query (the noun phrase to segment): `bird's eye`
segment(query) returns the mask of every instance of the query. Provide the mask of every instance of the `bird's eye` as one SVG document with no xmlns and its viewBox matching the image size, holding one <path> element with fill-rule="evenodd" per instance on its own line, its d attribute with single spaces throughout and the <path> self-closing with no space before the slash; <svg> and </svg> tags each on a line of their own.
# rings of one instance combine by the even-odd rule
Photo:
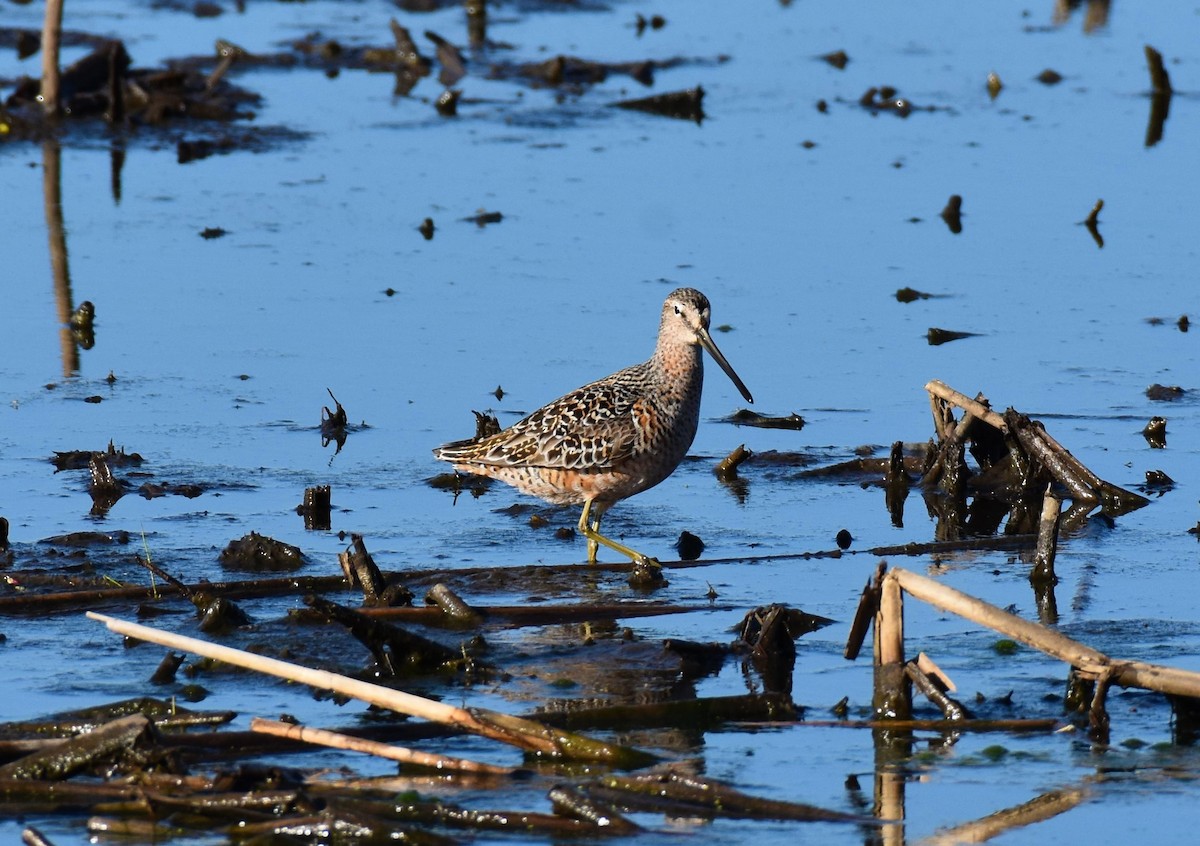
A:
<svg viewBox="0 0 1200 846">
<path fill-rule="evenodd" d="M 680 306 L 676 305 L 675 304 L 674 309 L 676 315 L 680 315 L 682 313 L 681 310 Z"/>
</svg>

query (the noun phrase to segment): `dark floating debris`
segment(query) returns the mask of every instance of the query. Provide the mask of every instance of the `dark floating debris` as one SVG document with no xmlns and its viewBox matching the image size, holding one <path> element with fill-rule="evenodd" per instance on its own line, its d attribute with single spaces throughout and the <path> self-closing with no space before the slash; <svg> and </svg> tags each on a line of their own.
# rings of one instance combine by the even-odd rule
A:
<svg viewBox="0 0 1200 846">
<path fill-rule="evenodd" d="M 842 529 L 837 532 L 835 539 L 835 542 L 839 549 L 846 550 L 852 545 L 854 539 L 850 532 L 846 529 Z"/>
<path fill-rule="evenodd" d="M 736 412 L 725 420 L 739 426 L 743 425 L 764 428 L 784 429 L 798 431 L 804 427 L 805 421 L 801 415 L 794 413 L 784 416 L 766 416 L 748 409 L 743 409 Z"/>
<path fill-rule="evenodd" d="M 83 469 L 88 468 L 93 456 L 102 456 L 109 466 L 114 467 L 141 466 L 144 461 L 143 457 L 137 453 L 126 453 L 125 448 L 116 449 L 110 439 L 107 449 L 99 452 L 95 451 L 75 450 L 63 452 L 56 451 L 50 461 L 55 465 L 56 471 Z"/>
<path fill-rule="evenodd" d="M 654 14 L 648 19 L 639 13 L 636 18 L 635 28 L 637 36 L 641 37 L 647 28 L 654 30 L 662 29 L 666 24 L 666 20 L 662 15 Z"/>
<path fill-rule="evenodd" d="M 332 393 L 331 389 L 326 389 L 335 404 L 335 411 L 323 406 L 321 414 L 320 429 L 322 440 L 322 448 L 326 448 L 331 442 L 336 443 L 335 455 L 339 453 L 348 438 L 347 425 L 347 414 L 344 408 Z"/>
<path fill-rule="evenodd" d="M 468 222 L 473 223 L 480 228 L 483 228 L 490 224 L 495 224 L 503 221 L 503 214 L 500 212 L 487 212 L 486 210 L 480 209 L 475 215 L 461 219 L 462 222 Z"/>
<path fill-rule="evenodd" d="M 1190 328 L 1190 320 L 1187 314 L 1183 314 L 1175 322 L 1176 326 L 1181 333 L 1187 333 Z M 1151 317 L 1145 319 L 1147 323 L 1153 326 L 1161 326 L 1167 323 L 1166 319 L 1159 317 Z"/>
<path fill-rule="evenodd" d="M 976 337 L 980 333 L 963 332 L 931 327 L 927 332 L 927 340 L 930 346 L 941 345 L 950 342 L 971 337 Z"/>
<path fill-rule="evenodd" d="M 701 86 L 691 89 L 666 93 L 643 98 L 621 101 L 611 104 L 616 107 L 655 114 L 667 117 L 690 120 L 700 124 L 706 116 L 702 107 L 704 92 Z"/>
<path fill-rule="evenodd" d="M 681 560 L 686 561 L 693 561 L 698 559 L 703 552 L 705 545 L 702 539 L 695 535 L 686 531 L 682 531 L 675 545 L 674 545 Z"/>
<path fill-rule="evenodd" d="M 1003 88 L 1003 84 L 998 74 L 994 71 L 988 73 L 986 81 L 986 88 L 989 95 L 990 99 L 994 100 L 1000 93 Z"/>
<path fill-rule="evenodd" d="M 16 33 L 16 41 L 15 46 L 19 60 L 23 60 L 37 53 L 41 46 L 41 40 L 39 34 L 35 32 L 27 30 L 23 30 Z"/>
<path fill-rule="evenodd" d="M 1188 391 L 1179 386 L 1166 386 L 1156 383 L 1147 388 L 1146 395 L 1151 401 L 1173 401 L 1183 398 Z"/>
<path fill-rule="evenodd" d="M 429 241 L 433 239 L 436 227 L 432 218 L 426 217 L 418 228 L 418 230 L 425 240 Z"/>
<path fill-rule="evenodd" d="M 291 572 L 301 569 L 306 563 L 301 550 L 297 547 L 251 531 L 240 539 L 231 541 L 220 553 L 219 560 L 222 566 L 228 569 L 246 572 Z"/>
<path fill-rule="evenodd" d="M 1149 45 L 1144 45 L 1144 51 L 1151 80 L 1152 94 L 1173 94 L 1173 88 L 1161 53 Z"/>
<path fill-rule="evenodd" d="M 962 196 L 955 194 L 950 196 L 946 205 L 940 213 L 940 216 L 947 225 L 952 234 L 960 234 L 963 230 L 961 219 Z"/>
<path fill-rule="evenodd" d="M 453 117 L 457 115 L 457 106 L 462 93 L 460 89 L 452 89 L 448 88 L 439 96 L 435 102 L 435 107 L 438 114 L 444 117 Z"/>
<path fill-rule="evenodd" d="M 1099 215 L 1104 206 L 1104 199 L 1098 199 L 1084 222 L 1085 226 L 1097 244 L 1098 248 L 1103 248 L 1104 244 L 1104 240 L 1098 229 Z"/>
<path fill-rule="evenodd" d="M 81 348 L 86 350 L 92 348 L 95 342 L 94 327 L 95 310 L 93 302 L 84 300 L 75 310 L 69 319 L 68 324 L 75 342 Z"/>
<path fill-rule="evenodd" d="M 76 532 L 44 538 L 38 543 L 56 546 L 63 546 L 75 548 L 84 548 L 93 546 L 114 544 L 125 545 L 131 541 L 132 537 L 126 530 L 111 533 L 99 532 Z"/>
<path fill-rule="evenodd" d="M 221 227 L 205 227 L 199 234 L 204 240 L 211 240 L 223 237 L 229 232 Z"/>
<path fill-rule="evenodd" d="M 1165 125 L 1169 112 L 1173 91 L 1172 85 L 1161 54 L 1150 45 L 1145 45 L 1144 50 L 1151 81 L 1151 106 L 1145 141 L 1146 148 L 1154 146 L 1162 139 Z"/>
<path fill-rule="evenodd" d="M 839 49 L 835 51 L 821 55 L 819 58 L 836 69 L 841 70 L 845 68 L 850 60 L 847 54 L 844 50 Z"/>
<path fill-rule="evenodd" d="M 1055 70 L 1047 68 L 1035 77 L 1036 81 L 1048 86 L 1052 86 L 1061 82 L 1065 78 Z"/>
<path fill-rule="evenodd" d="M 859 99 L 859 105 L 876 114 L 883 112 L 889 112 L 906 119 L 916 107 L 909 100 L 898 96 L 898 89 L 892 86 L 870 87 Z M 934 107 L 924 107 L 928 111 L 932 111 Z"/>
<path fill-rule="evenodd" d="M 331 488 L 328 484 L 306 488 L 302 503 L 296 507 L 296 512 L 304 517 L 305 530 L 328 531 L 331 527 Z"/>
<path fill-rule="evenodd" d="M 205 74 L 193 63 L 180 62 L 167 69 L 136 69 L 120 39 L 97 43 L 92 52 L 62 71 L 58 92 L 59 115 L 75 120 L 99 118 L 112 125 L 157 125 L 174 121 L 209 121 L 226 122 L 254 117 L 244 106 L 258 104 L 258 95 L 232 85 L 222 78 L 223 73 Z M 36 137 L 51 128 L 44 120 L 40 78 L 22 77 L 5 103 L 5 123 L 14 135 Z M 241 56 L 218 54 L 218 60 L 230 63 Z"/>
<path fill-rule="evenodd" d="M 192 484 L 180 484 L 145 482 L 138 489 L 138 493 L 146 499 L 152 499 L 173 494 L 183 496 L 187 498 L 195 498 L 203 494 L 205 489 L 202 485 Z"/>
<path fill-rule="evenodd" d="M 906 287 L 897 290 L 895 296 L 898 301 L 905 304 L 920 300 L 932 299 L 935 295 L 925 292 L 919 291 L 910 287 Z"/>
<path fill-rule="evenodd" d="M 1155 493 L 1161 495 L 1174 489 L 1176 482 L 1164 472 L 1160 470 L 1150 470 L 1145 472 L 1145 482 L 1143 490 L 1149 493 Z"/>
<path fill-rule="evenodd" d="M 602 62 L 559 54 L 542 62 L 511 65 L 496 64 L 492 66 L 490 73 L 491 78 L 525 78 L 534 84 L 558 88 L 565 87 L 576 90 L 605 81 L 610 74 L 624 74 L 647 87 L 653 85 L 655 70 L 672 68 L 684 64 L 685 59 L 639 60 L 623 62 Z"/>
<path fill-rule="evenodd" d="M 559 54 L 540 63 L 520 65 L 517 69 L 517 73 L 535 82 L 554 87 L 565 85 L 576 86 L 594 85 L 605 80 L 611 68 L 608 64 Z"/>
<path fill-rule="evenodd" d="M 1142 431 L 1144 437 L 1152 448 L 1158 449 L 1162 449 L 1166 447 L 1166 434 L 1167 422 L 1166 418 L 1159 416 L 1153 416 Z"/>
</svg>

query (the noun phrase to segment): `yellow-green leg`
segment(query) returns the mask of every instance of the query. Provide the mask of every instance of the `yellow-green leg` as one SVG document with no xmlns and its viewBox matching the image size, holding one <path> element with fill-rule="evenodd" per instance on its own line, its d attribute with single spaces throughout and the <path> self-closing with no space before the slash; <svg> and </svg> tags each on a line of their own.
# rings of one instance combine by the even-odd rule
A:
<svg viewBox="0 0 1200 846">
<path fill-rule="evenodd" d="M 599 531 L 601 518 L 605 509 L 603 505 L 597 506 L 597 513 L 594 521 L 588 522 L 594 500 L 587 500 L 584 505 L 578 526 L 579 530 L 588 540 L 588 563 L 595 563 L 599 545 L 602 544 L 615 551 L 629 558 L 635 563 L 658 563 L 653 559 L 603 535 Z"/>
</svg>

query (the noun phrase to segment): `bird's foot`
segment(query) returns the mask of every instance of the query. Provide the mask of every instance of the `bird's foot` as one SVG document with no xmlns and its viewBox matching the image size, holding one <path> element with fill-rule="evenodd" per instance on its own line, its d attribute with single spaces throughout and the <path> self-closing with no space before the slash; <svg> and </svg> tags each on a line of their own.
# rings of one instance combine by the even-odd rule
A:
<svg viewBox="0 0 1200 846">
<path fill-rule="evenodd" d="M 641 589 L 653 589 L 666 586 L 667 582 L 663 574 L 663 568 L 658 560 L 644 555 L 640 555 L 632 561 L 634 565 L 627 581 L 630 586 Z"/>
</svg>

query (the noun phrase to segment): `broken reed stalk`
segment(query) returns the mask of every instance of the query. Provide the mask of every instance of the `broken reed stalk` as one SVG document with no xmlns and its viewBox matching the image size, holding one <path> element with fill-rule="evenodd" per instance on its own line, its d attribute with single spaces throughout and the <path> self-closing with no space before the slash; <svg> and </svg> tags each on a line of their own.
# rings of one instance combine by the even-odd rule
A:
<svg viewBox="0 0 1200 846">
<path fill-rule="evenodd" d="M 22 832 L 22 842 L 23 846 L 53 846 L 53 842 L 47 838 L 36 828 L 32 826 L 26 826 Z"/>
<path fill-rule="evenodd" d="M 904 663 L 903 598 L 899 584 L 893 580 L 885 579 L 881 586 L 881 592 L 878 619 L 881 625 L 879 641 L 879 661 L 885 664 Z"/>
<path fill-rule="evenodd" d="M 471 606 L 449 587 L 443 583 L 437 583 L 429 589 L 425 598 L 426 603 L 439 609 L 450 622 L 466 626 L 474 625 L 479 622 L 479 616 Z"/>
<path fill-rule="evenodd" d="M 1050 819 L 1075 807 L 1088 798 L 1090 791 L 1084 787 L 1068 787 L 1050 791 L 1022 804 L 1001 810 L 980 819 L 940 831 L 922 841 L 923 846 L 958 846 L 958 844 L 986 842 L 1006 832 Z"/>
<path fill-rule="evenodd" d="M 873 709 L 877 716 L 902 719 L 911 718 L 911 687 L 905 669 L 904 657 L 903 608 L 903 595 L 897 580 L 884 577 L 880 585 L 879 607 L 875 616 L 874 667 L 874 684 Z"/>
<path fill-rule="evenodd" d="M 1061 501 L 1054 496 L 1048 484 L 1044 497 L 1033 567 L 1030 576 L 1030 581 L 1035 584 L 1053 584 L 1056 579 L 1054 569 L 1059 528 Z"/>
<path fill-rule="evenodd" d="M 934 403 L 936 418 L 937 398 L 992 426 L 1005 435 L 1014 435 L 1027 455 L 1044 466 L 1054 479 L 1067 488 L 1076 503 L 1101 503 L 1108 514 L 1122 514 L 1149 503 L 1145 497 L 1123 489 L 1101 479 L 1044 430 L 1043 426 L 1010 408 L 1003 416 L 937 380 L 931 380 L 925 387 Z"/>
<path fill-rule="evenodd" d="M 955 722 L 960 722 L 967 718 L 967 711 L 960 703 L 948 695 L 920 668 L 916 662 L 909 662 L 904 665 L 907 676 L 926 698 L 941 710 L 948 721 Z"/>
<path fill-rule="evenodd" d="M 981 403 L 951 388 L 939 380 L 932 380 L 925 385 L 925 390 L 933 396 L 960 408 L 1004 433 L 1009 430 L 1002 416 Z"/>
<path fill-rule="evenodd" d="M 550 727 L 535 721 L 482 709 L 464 709 L 326 671 L 314 669 L 177 634 L 166 632 L 93 612 L 86 612 L 89 618 L 103 623 L 114 633 L 209 658 L 299 683 L 345 695 L 384 708 L 457 728 L 464 731 L 497 740 L 537 754 L 570 760 L 599 762 L 622 768 L 635 768 L 656 762 L 654 755 L 628 747 L 605 743 Z"/>
<path fill-rule="evenodd" d="M 251 731 L 328 747 L 364 753 L 406 764 L 444 771 L 451 771 L 475 774 L 510 775 L 517 771 L 512 768 L 483 763 L 470 760 L 420 751 L 347 735 L 332 731 L 255 717 L 250 724 Z"/>
<path fill-rule="evenodd" d="M 873 577 L 864 585 L 850 630 L 844 655 L 847 660 L 855 660 L 860 652 L 868 632 L 872 631 L 872 625 L 879 608 L 880 584 L 887 567 L 882 561 L 877 567 Z"/>
<path fill-rule="evenodd" d="M 722 460 L 714 469 L 715 475 L 723 481 L 730 481 L 737 478 L 738 467 L 753 454 L 745 448 L 745 444 L 741 444 Z"/>
<path fill-rule="evenodd" d="M 63 11 L 63 0 L 47 0 L 46 4 L 42 36 L 42 67 L 41 94 L 44 112 L 51 117 L 57 115 L 60 110 L 60 97 L 61 79 L 59 65 L 59 58 Z"/>
<path fill-rule="evenodd" d="M 904 591 L 917 598 L 1040 650 L 1077 668 L 1084 677 L 1098 679 L 1110 676 L 1113 683 L 1126 687 L 1137 687 L 1172 695 L 1200 698 L 1200 673 L 1136 661 L 1114 659 L 1045 626 L 1022 619 L 999 608 L 934 580 L 897 567 L 889 571 L 883 581 L 895 580 Z"/>
</svg>

